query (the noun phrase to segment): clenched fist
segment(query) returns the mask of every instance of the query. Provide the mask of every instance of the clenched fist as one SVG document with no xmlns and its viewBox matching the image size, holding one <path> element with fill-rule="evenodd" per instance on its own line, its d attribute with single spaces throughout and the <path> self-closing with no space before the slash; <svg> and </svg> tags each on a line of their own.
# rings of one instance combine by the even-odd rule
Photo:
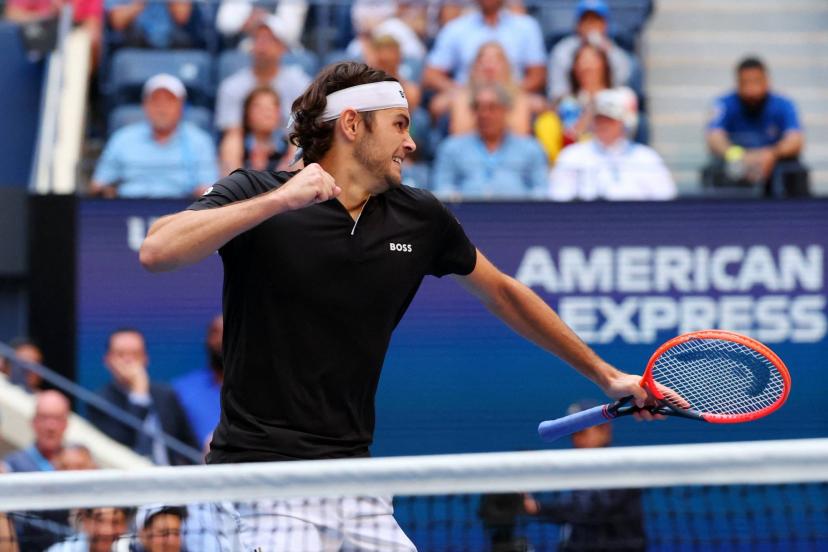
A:
<svg viewBox="0 0 828 552">
<path fill-rule="evenodd" d="M 311 163 L 284 184 L 274 193 L 278 194 L 288 209 L 293 210 L 299 209 L 337 197 L 341 192 L 341 188 L 335 184 L 334 178 L 317 163 Z"/>
</svg>

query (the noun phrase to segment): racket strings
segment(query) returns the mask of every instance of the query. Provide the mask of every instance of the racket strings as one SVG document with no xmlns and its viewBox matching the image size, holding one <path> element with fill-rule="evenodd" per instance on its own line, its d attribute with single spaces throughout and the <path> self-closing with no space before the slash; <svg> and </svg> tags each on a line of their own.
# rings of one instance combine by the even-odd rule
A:
<svg viewBox="0 0 828 552">
<path fill-rule="evenodd" d="M 735 416 L 757 412 L 775 404 L 784 393 L 784 379 L 772 362 L 759 352 L 739 343 L 718 339 L 694 339 L 666 350 L 656 361 L 653 367 L 653 377 L 656 382 L 673 390 L 678 397 L 664 396 L 668 403 L 681 408 L 686 408 L 688 402 L 692 409 L 704 413 Z"/>
</svg>

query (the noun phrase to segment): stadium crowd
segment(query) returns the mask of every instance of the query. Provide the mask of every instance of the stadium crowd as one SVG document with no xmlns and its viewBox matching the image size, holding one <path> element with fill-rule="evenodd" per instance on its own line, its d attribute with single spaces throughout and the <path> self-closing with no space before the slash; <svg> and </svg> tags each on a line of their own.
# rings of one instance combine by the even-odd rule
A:
<svg viewBox="0 0 828 552">
<path fill-rule="evenodd" d="M 636 52 L 637 35 L 653 7 L 644 0 L 638 23 L 620 31 L 606 0 L 579 0 L 568 32 L 547 29 L 521 0 L 401 0 L 394 2 L 359 0 L 339 8 L 343 22 L 338 50 L 321 53 L 305 49 L 313 6 L 303 0 L 258 1 L 224 0 L 215 6 L 183 0 L 73 0 L 74 20 L 92 34 L 96 89 L 94 110 L 105 122 L 103 130 L 92 128 L 106 143 L 85 191 L 101 197 L 185 198 L 200 195 L 217 179 L 240 167 L 262 170 L 295 170 L 295 146 L 287 140 L 291 106 L 323 63 L 357 58 L 400 79 L 408 100 L 417 150 L 405 159 L 403 183 L 428 189 L 445 200 L 668 200 L 678 197 L 678 188 L 658 152 L 646 145 L 648 134 L 642 63 Z M 153 381 L 143 335 L 133 328 L 112 329 L 102 367 L 111 373 L 111 382 L 98 392 L 111 403 L 143 421 L 143 432 L 128 426 L 90 407 L 88 419 L 107 435 L 160 466 L 192 462 L 167 446 L 163 433 L 203 451 L 219 418 L 219 391 L 222 381 L 221 316 L 210 321 L 205 341 L 207 365 L 172 382 Z M 735 90 L 715 100 L 706 137 L 712 159 L 703 176 L 708 185 L 754 187 L 773 198 L 808 194 L 807 170 L 798 160 L 805 138 L 793 102 L 771 91 L 767 66 L 750 56 L 737 64 Z M 221 550 L 203 513 L 165 504 L 137 509 L 104 508 L 51 512 L 34 524 L 0 518 L 0 551 L 4 533 L 16 532 L 20 541 L 34 532 L 35 549 L 57 552 L 96 550 Z M 71 407 L 68 399 L 23 366 L 0 359 L 0 375 L 36 394 L 32 446 L 3 458 L 0 469 L 7 472 L 97 468 L 90 450 L 63 440 Z M 4 17 L 22 23 L 55 16 L 61 3 L 53 0 L 7 0 Z M 35 343 L 20 340 L 13 345 L 20 360 L 45 363 Z M 123 548 L 117 548 L 121 535 L 128 535 Z"/>
</svg>

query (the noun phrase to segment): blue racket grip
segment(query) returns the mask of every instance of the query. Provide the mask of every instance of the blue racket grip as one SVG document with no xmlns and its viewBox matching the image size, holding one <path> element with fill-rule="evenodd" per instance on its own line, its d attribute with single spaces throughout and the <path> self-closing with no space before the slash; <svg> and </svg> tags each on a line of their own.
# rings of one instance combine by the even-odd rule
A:
<svg viewBox="0 0 828 552">
<path fill-rule="evenodd" d="M 575 413 L 561 418 L 541 422 L 538 428 L 538 432 L 541 438 L 548 441 L 553 441 L 565 436 L 569 435 L 587 428 L 602 424 L 616 417 L 616 413 L 610 410 L 611 404 L 606 404 Z"/>
</svg>

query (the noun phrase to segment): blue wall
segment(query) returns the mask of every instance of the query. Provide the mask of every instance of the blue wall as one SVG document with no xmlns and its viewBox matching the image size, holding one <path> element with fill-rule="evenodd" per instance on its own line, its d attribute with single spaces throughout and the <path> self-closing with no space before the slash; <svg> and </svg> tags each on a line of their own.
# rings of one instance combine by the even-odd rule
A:
<svg viewBox="0 0 828 552">
<path fill-rule="evenodd" d="M 828 416 L 822 408 L 810 413 L 828 383 L 822 367 L 828 350 L 825 322 L 825 250 L 828 240 L 828 202 L 684 202 L 664 204 L 462 204 L 453 209 L 476 245 L 505 272 L 521 277 L 579 328 L 601 355 L 626 371 L 641 372 L 656 346 L 696 322 L 747 333 L 765 341 L 789 364 L 794 389 L 787 405 L 776 414 L 752 424 L 717 426 L 679 420 L 641 426 L 629 419 L 616 422 L 618 444 L 644 444 L 825 436 Z M 378 394 L 375 455 L 417 454 L 547 448 L 535 434 L 538 421 L 561 415 L 571 401 L 585 397 L 601 398 L 598 390 L 558 360 L 517 337 L 450 279 L 428 278 L 398 329 L 389 351 Z M 164 380 L 204 364 L 203 335 L 208 319 L 220 309 L 221 267 L 217 256 L 180 272 L 151 276 L 137 262 L 137 249 L 150 219 L 185 207 L 182 202 L 114 201 L 82 201 L 79 212 L 78 319 L 78 381 L 91 388 L 99 387 L 108 377 L 100 362 L 106 334 L 116 326 L 133 325 L 147 332 L 153 377 Z M 713 310 L 706 314 L 686 315 L 700 304 Z M 588 264 L 577 267 L 579 254 Z"/>
<path fill-rule="evenodd" d="M 0 96 L 2 103 L 0 121 L 0 165 L 3 169 L 0 179 L 0 186 L 28 186 L 39 120 L 41 91 L 45 64 L 41 62 L 30 62 L 21 40 L 19 26 L 11 23 L 0 21 L 0 51 L 2 55 L 0 66 Z"/>
</svg>

